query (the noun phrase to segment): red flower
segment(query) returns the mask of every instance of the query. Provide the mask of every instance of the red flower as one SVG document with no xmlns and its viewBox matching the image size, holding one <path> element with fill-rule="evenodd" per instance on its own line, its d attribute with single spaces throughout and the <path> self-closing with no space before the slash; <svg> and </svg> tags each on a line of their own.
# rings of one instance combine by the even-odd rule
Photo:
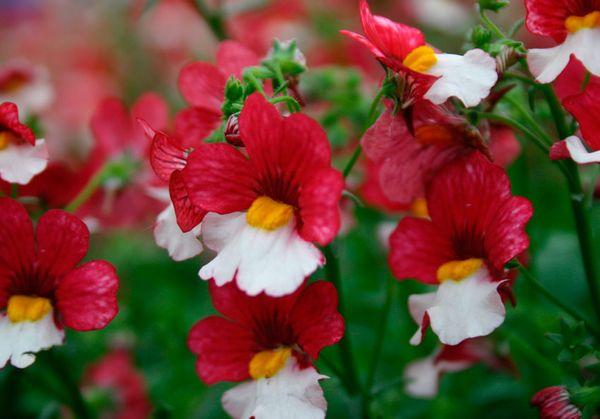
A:
<svg viewBox="0 0 600 419">
<path fill-rule="evenodd" d="M 595 11 L 600 11 L 600 1 L 596 0 L 526 0 L 525 3 L 527 11 L 526 24 L 528 30 L 535 34 L 545 36 L 550 36 L 558 43 L 562 43 L 569 33 L 566 23 L 567 19 L 572 16 L 581 17 Z"/>
<path fill-rule="evenodd" d="M 190 350 L 198 356 L 196 366 L 197 373 L 206 384 L 211 384 L 221 381 L 242 381 L 252 377 L 256 379 L 274 375 L 277 371 L 264 375 L 261 359 L 270 358 L 274 361 L 278 354 L 290 350 L 283 358 L 274 363 L 281 368 L 289 355 L 295 357 L 298 364 L 304 367 L 311 366 L 311 360 L 317 359 L 321 349 L 338 342 L 344 334 L 344 324 L 342 316 L 337 311 L 337 292 L 331 283 L 320 281 L 300 288 L 292 294 L 279 298 L 273 298 L 263 294 L 253 297 L 248 296 L 231 283 L 218 288 L 212 281 L 209 288 L 214 306 L 225 317 L 211 316 L 200 321 L 193 326 L 188 339 Z"/>
<path fill-rule="evenodd" d="M 568 390 L 562 386 L 551 386 L 541 390 L 532 397 L 531 404 L 540 410 L 540 419 L 579 419 L 582 417 L 582 413 L 578 407 L 571 403 Z"/>
<path fill-rule="evenodd" d="M 111 411 L 102 413 L 116 419 L 143 419 L 148 418 L 152 410 L 152 406 L 148 396 L 144 376 L 136 368 L 130 353 L 123 349 L 117 349 L 106 355 L 99 361 L 89 366 L 85 373 L 85 386 L 110 390 L 116 404 Z"/>
<path fill-rule="evenodd" d="M 30 353 L 62 342 L 64 326 L 80 331 L 98 330 L 105 327 L 118 313 L 117 296 L 118 280 L 114 267 L 106 261 L 92 261 L 76 267 L 88 251 L 89 233 L 84 223 L 75 216 L 60 210 L 50 210 L 41 217 L 34 232 L 33 225 L 24 207 L 16 201 L 4 197 L 0 202 L 0 309 L 7 311 L 0 315 L 0 333 L 3 337 L 0 346 L 0 365 L 4 366 L 10 358 L 15 366 L 24 367 L 32 363 L 35 358 Z M 35 329 L 38 325 L 41 329 L 35 334 Z"/>
<path fill-rule="evenodd" d="M 219 252 L 216 258 L 201 269 L 200 276 L 204 279 L 214 278 L 220 285 L 236 278 L 239 287 L 253 296 L 265 290 L 272 297 L 292 293 L 324 260 L 312 242 L 325 245 L 334 238 L 340 227 L 339 201 L 344 184 L 341 174 L 331 167 L 331 150 L 325 132 L 315 121 L 301 114 L 293 114 L 285 118 L 259 94 L 254 94 L 247 99 L 239 120 L 239 129 L 248 157 L 230 144 L 202 144 L 189 155 L 187 166 L 181 171 L 190 200 L 197 207 L 209 212 L 203 222 L 203 237 L 206 245 Z"/>
<path fill-rule="evenodd" d="M 533 212 L 530 202 L 526 198 L 511 196 L 509 178 L 501 168 L 492 164 L 481 153 L 474 153 L 443 169 L 427 187 L 426 197 L 431 220 L 408 217 L 402 220 L 390 239 L 391 251 L 389 261 L 393 272 L 398 279 L 415 278 L 425 283 L 438 284 L 437 272 L 439 267 L 447 262 L 472 258 L 483 259 L 488 268 L 500 279 L 503 275 L 505 264 L 527 249 L 530 242 L 524 228 Z"/>
<path fill-rule="evenodd" d="M 33 146 L 35 143 L 35 137 L 33 131 L 28 127 L 19 121 L 18 107 L 13 103 L 9 102 L 0 103 L 0 149 L 4 148 L 1 145 L 4 140 L 6 134 L 10 134 L 11 138 L 21 143 L 28 143 Z"/>
<path fill-rule="evenodd" d="M 221 108 L 224 100 L 224 91 L 227 80 L 231 75 L 241 80 L 243 68 L 259 64 L 259 58 L 255 53 L 238 42 L 232 41 L 225 41 L 220 44 L 217 54 L 217 65 L 204 62 L 194 62 L 187 65 L 181 70 L 178 80 L 179 90 L 186 101 L 191 107 L 180 111 L 176 117 L 175 124 L 176 133 L 185 140 L 184 147 L 192 147 L 198 145 L 199 141 L 205 138 L 221 124 L 223 117 Z"/>
</svg>

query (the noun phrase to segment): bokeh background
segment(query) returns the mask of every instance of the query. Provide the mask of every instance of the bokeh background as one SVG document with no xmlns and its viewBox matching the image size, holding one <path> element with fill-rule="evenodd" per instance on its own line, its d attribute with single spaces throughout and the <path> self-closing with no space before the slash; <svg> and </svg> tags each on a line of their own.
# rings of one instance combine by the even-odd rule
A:
<svg viewBox="0 0 600 419">
<path fill-rule="evenodd" d="M 213 62 L 218 42 L 191 0 L 86 1 L 66 0 L 0 0 L 0 66 L 17 59 L 43 69 L 54 90 L 53 104 L 41 113 L 38 123 L 51 148 L 53 158 L 74 165 L 84 160 L 94 141 L 88 123 L 100 100 L 113 95 L 131 104 L 144 92 L 155 91 L 168 101 L 172 115 L 184 105 L 175 85 L 178 72 L 184 64 L 197 59 Z M 386 292 L 394 295 L 374 388 L 378 390 L 372 408 L 377 417 L 396 418 L 535 417 L 528 400 L 540 388 L 569 380 L 569 364 L 558 362 L 559 348 L 544 335 L 560 330 L 560 313 L 520 279 L 515 282 L 516 307 L 508 309 L 506 322 L 490 337 L 498 351 L 509 359 L 507 368 L 495 371 L 483 365 L 443 376 L 439 395 L 431 401 L 412 398 L 403 392 L 402 373 L 408 362 L 432 353 L 436 339 L 431 333 L 420 348 L 407 344 L 416 327 L 407 312 L 407 295 L 426 289 L 415 281 L 394 282 L 386 263 L 386 247 L 379 238 L 383 227 L 401 216 L 347 203 L 344 209 L 345 231 L 335 244 L 340 257 L 347 329 L 361 378 L 366 380 Z M 192 418 L 225 418 L 219 399 L 229 384 L 204 387 L 194 372 L 194 358 L 184 343 L 193 322 L 213 312 L 206 285 L 196 274 L 208 255 L 176 264 L 152 241 L 152 217 L 135 226 L 99 230 L 93 237 L 90 258 L 104 258 L 116 265 L 121 280 L 119 316 L 103 331 L 88 333 L 68 332 L 66 346 L 53 349 L 68 359 L 73 375 L 80 378 L 87 365 L 99 359 L 116 345 L 127 345 L 145 378 L 155 417 Z M 343 167 L 359 137 L 372 96 L 383 73 L 367 53 L 339 34 L 339 28 L 359 30 L 357 0 L 216 0 L 206 5 L 223 11 L 226 33 L 265 55 L 273 39 L 296 39 L 307 60 L 309 70 L 299 85 L 310 104 L 305 111 L 319 119 L 326 128 L 335 151 L 335 165 Z M 528 229 L 532 240 L 528 261 L 535 276 L 564 301 L 591 316 L 568 193 L 560 172 L 533 145 L 522 142 L 521 154 L 509 169 L 514 192 L 532 200 L 536 211 Z M 473 0 L 372 0 L 371 5 L 376 12 L 423 29 L 430 43 L 445 51 L 460 53 L 477 18 Z M 39 391 L 28 372 L 7 368 L 0 372 L 0 417 L 47 418 L 66 414 L 58 401 Z M 333 377 L 321 383 L 329 404 L 328 417 L 352 418 L 362 416 L 357 398 L 348 395 L 324 362 L 318 362 L 320 371 Z M 507 28 L 524 15 L 522 0 L 516 0 L 495 19 Z M 359 193 L 364 166 L 360 163 L 349 181 Z M 336 347 L 325 348 L 323 356 L 342 367 Z M 529 45 L 539 42 L 521 29 L 517 35 Z M 597 204 L 592 217 L 598 231 L 600 209 Z M 548 116 L 541 105 L 537 117 Z M 584 174 L 590 183 L 593 169 Z"/>
</svg>

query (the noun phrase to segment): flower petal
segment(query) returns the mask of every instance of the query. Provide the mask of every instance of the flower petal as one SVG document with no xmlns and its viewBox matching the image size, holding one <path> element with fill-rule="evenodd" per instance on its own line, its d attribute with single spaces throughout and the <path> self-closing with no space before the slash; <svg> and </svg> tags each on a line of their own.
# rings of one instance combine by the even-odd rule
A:
<svg viewBox="0 0 600 419">
<path fill-rule="evenodd" d="M 180 72 L 178 79 L 178 84 L 179 90 L 187 103 L 195 107 L 221 115 L 221 107 L 224 100 L 224 90 L 226 82 L 226 77 L 220 69 L 211 64 L 203 62 L 195 62 L 186 65 Z"/>
<path fill-rule="evenodd" d="M 244 68 L 256 65 L 258 65 L 260 60 L 256 53 L 244 45 L 236 41 L 228 40 L 220 42 L 217 54 L 217 64 L 220 70 L 227 76 L 232 75 L 238 79 L 242 80 L 242 73 Z"/>
<path fill-rule="evenodd" d="M 190 200 L 186 186 L 184 182 L 182 171 L 176 171 L 171 174 L 169 185 L 169 192 L 176 216 L 177 223 L 182 232 L 186 233 L 193 229 L 200 224 L 207 212 L 200 208 L 196 207 Z"/>
<path fill-rule="evenodd" d="M 105 261 L 91 261 L 73 270 L 61 279 L 56 290 L 57 308 L 65 325 L 75 330 L 82 331 L 98 330 L 107 326 L 118 313 L 117 293 L 119 282 L 115 269 L 111 264 Z"/>
<path fill-rule="evenodd" d="M 0 105 L 0 131 L 4 130 L 8 130 L 21 140 L 34 146 L 36 140 L 33 131 L 25 125 L 19 122 L 19 112 L 17 107 L 18 106 L 11 102 L 5 102 Z"/>
<path fill-rule="evenodd" d="M 172 173 L 177 170 L 183 169 L 186 164 L 187 157 L 185 149 L 178 144 L 173 138 L 159 131 L 153 135 L 150 153 L 150 163 L 156 175 L 162 180 L 168 182 Z"/>
<path fill-rule="evenodd" d="M 48 151 L 44 139 L 37 139 L 34 146 L 27 144 L 11 144 L 5 149 L 0 151 L 0 178 L 8 182 L 23 185 L 29 183 L 34 176 L 44 171 L 48 163 Z"/>
<path fill-rule="evenodd" d="M 600 94 L 600 78 L 593 76 L 583 92 L 568 97 L 562 102 L 566 109 L 574 116 L 578 123 L 583 137 L 588 145 L 594 150 L 600 150 L 600 107 L 598 104 L 598 98 Z"/>
<path fill-rule="evenodd" d="M 579 164 L 583 164 L 600 163 L 600 150 L 593 152 L 588 152 L 582 142 L 579 138 L 575 136 L 571 136 L 565 140 L 566 146 L 570 155 L 573 160 Z"/>
<path fill-rule="evenodd" d="M 200 235 L 201 223 L 188 232 L 183 232 L 178 225 L 174 209 L 171 203 L 167 208 L 158 215 L 154 229 L 154 236 L 156 244 L 160 247 L 166 249 L 173 260 L 178 261 L 186 260 L 199 254 L 202 250 L 202 245 L 198 237 Z"/>
<path fill-rule="evenodd" d="M 222 117 L 221 113 L 201 108 L 190 108 L 179 111 L 175 118 L 175 130 L 178 137 L 182 139 L 182 146 L 188 148 L 193 148 L 199 146 L 205 138 L 207 138 L 213 131 L 219 127 Z"/>
</svg>

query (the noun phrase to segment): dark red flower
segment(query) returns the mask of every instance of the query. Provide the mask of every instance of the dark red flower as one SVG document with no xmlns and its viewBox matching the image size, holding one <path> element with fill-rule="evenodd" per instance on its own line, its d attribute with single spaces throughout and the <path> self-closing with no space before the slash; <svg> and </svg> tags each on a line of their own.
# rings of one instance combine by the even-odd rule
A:
<svg viewBox="0 0 600 419">
<path fill-rule="evenodd" d="M 447 262 L 475 258 L 482 259 L 488 268 L 499 279 L 503 279 L 504 265 L 528 248 L 529 240 L 524 227 L 533 214 L 531 203 L 525 198 L 512 196 L 508 177 L 503 169 L 491 163 L 482 155 L 476 152 L 451 164 L 438 173 L 427 189 L 426 196 L 430 220 L 407 217 L 402 220 L 390 238 L 391 251 L 389 262 L 395 276 L 399 279 L 414 278 L 426 283 L 438 284 L 437 270 Z"/>
<path fill-rule="evenodd" d="M 565 39 L 569 32 L 565 23 L 570 16 L 582 17 L 594 11 L 600 11 L 600 0 L 526 0 L 525 3 L 527 11 L 526 22 L 528 30 L 535 34 L 552 37 L 558 43 L 562 43 Z"/>
<path fill-rule="evenodd" d="M 532 397 L 531 404 L 540 410 L 540 419 L 579 419 L 582 417 L 582 413 L 578 407 L 571 403 L 570 399 L 570 395 L 567 389 L 563 386 L 551 386 L 541 390 Z"/>
<path fill-rule="evenodd" d="M 210 291 L 214 306 L 225 317 L 211 316 L 200 321 L 193 326 L 188 339 L 189 349 L 198 356 L 196 366 L 197 373 L 206 384 L 211 384 L 221 381 L 242 381 L 251 377 L 250 364 L 257 355 L 273 351 L 291 349 L 291 355 L 295 357 L 299 365 L 310 366 L 312 360 L 317 359 L 321 349 L 338 342 L 344 334 L 344 324 L 342 316 L 337 311 L 337 291 L 331 283 L 320 281 L 300 288 L 292 294 L 279 298 L 273 298 L 263 294 L 251 297 L 239 290 L 233 282 L 220 287 L 211 282 Z"/>
</svg>

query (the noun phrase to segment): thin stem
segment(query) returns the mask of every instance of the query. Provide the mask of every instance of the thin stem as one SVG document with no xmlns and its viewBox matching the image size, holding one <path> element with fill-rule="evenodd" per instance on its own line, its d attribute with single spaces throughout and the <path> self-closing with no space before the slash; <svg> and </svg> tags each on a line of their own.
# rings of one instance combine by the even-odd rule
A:
<svg viewBox="0 0 600 419">
<path fill-rule="evenodd" d="M 567 138 L 571 133 L 568 127 L 565 119 L 565 115 L 563 111 L 559 101 L 554 92 L 549 84 L 541 85 L 541 87 L 543 93 L 550 108 L 551 113 L 555 124 L 557 129 L 558 134 L 561 140 Z"/>
<path fill-rule="evenodd" d="M 511 127 L 520 131 L 538 147 L 543 152 L 547 155 L 549 151 L 548 145 L 522 123 L 513 119 L 498 114 L 482 112 L 477 112 L 477 115 L 482 118 L 499 122 L 506 125 Z"/>
<path fill-rule="evenodd" d="M 363 135 L 366 130 L 372 126 L 376 119 L 378 107 L 385 93 L 385 89 L 381 88 L 376 95 L 373 101 L 370 106 L 369 111 L 367 118 L 367 123 L 363 131 Z M 344 168 L 343 173 L 344 179 L 349 175 L 361 154 L 362 152 L 362 147 L 360 142 L 355 149 L 350 159 Z"/>
<path fill-rule="evenodd" d="M 590 331 L 596 336 L 600 336 L 600 331 L 593 325 L 584 316 L 561 301 L 543 286 L 519 261 L 518 263 L 518 267 L 523 276 L 524 276 L 533 287 L 549 301 L 577 321 L 583 322 Z"/>
<path fill-rule="evenodd" d="M 481 19 L 484 24 L 497 38 L 502 39 L 506 39 L 506 36 L 498 26 L 486 15 L 484 10 L 480 8 L 479 12 Z"/>
<path fill-rule="evenodd" d="M 534 86 L 540 86 L 535 81 L 528 77 L 524 75 L 516 73 L 510 72 L 505 72 L 503 75 L 504 79 L 514 79 L 522 82 L 529 85 Z"/>
<path fill-rule="evenodd" d="M 222 13 L 218 11 L 211 11 L 205 3 L 204 0 L 196 0 L 191 2 L 195 7 L 199 14 L 204 19 L 215 36 L 219 41 L 225 40 L 229 37 L 226 32 L 224 23 Z"/>
<path fill-rule="evenodd" d="M 547 145 L 551 145 L 553 142 L 551 138 L 547 134 L 544 129 L 540 126 L 534 118 L 520 102 L 510 97 L 506 96 L 503 99 L 511 105 L 525 120 L 528 126 L 532 128 L 539 137 L 542 138 Z"/>
<path fill-rule="evenodd" d="M 110 164 L 106 164 L 93 176 L 85 186 L 79 193 L 64 209 L 69 212 L 74 212 L 89 199 L 100 186 L 104 182 L 107 170 Z"/>
<path fill-rule="evenodd" d="M 343 294 L 343 289 L 341 285 L 341 278 L 338 260 L 331 243 L 323 248 L 323 252 L 326 259 L 325 269 L 327 278 L 333 283 L 337 290 L 338 294 L 338 306 L 339 311 L 343 316 L 346 312 L 345 307 L 345 302 Z M 339 343 L 339 347 L 343 364 L 347 371 L 347 379 L 349 382 L 346 388 L 351 391 L 351 394 L 357 394 L 361 392 L 360 386 L 354 363 L 352 352 L 352 348 L 349 331 L 347 329 L 345 335 Z"/>
<path fill-rule="evenodd" d="M 524 24 L 525 22 L 525 18 L 520 18 L 519 20 L 515 22 L 508 32 L 508 37 L 511 38 L 519 31 Z"/>
</svg>

